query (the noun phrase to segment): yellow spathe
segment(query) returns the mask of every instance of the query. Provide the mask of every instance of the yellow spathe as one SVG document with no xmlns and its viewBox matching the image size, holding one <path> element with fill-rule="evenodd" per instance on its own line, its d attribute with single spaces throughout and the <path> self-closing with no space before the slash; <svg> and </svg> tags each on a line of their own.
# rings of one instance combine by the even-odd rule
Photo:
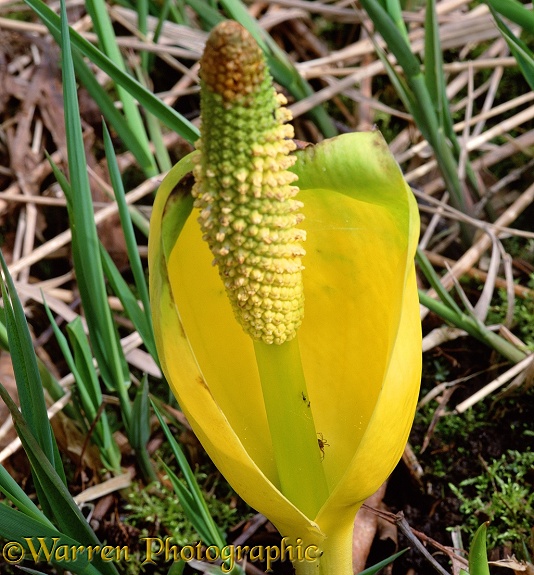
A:
<svg viewBox="0 0 534 575">
<path fill-rule="evenodd" d="M 301 226 L 306 232 L 303 280 L 306 312 L 298 336 L 308 395 L 301 400 L 309 402 L 317 432 L 326 440 L 323 463 L 329 494 L 316 517 L 305 517 L 280 491 L 252 341 L 236 322 L 207 245 L 202 240 L 195 212 L 188 217 L 191 204 L 186 192 L 173 190 L 194 164 L 187 158 L 172 170 L 160 187 L 153 212 L 149 246 L 150 286 L 157 345 L 163 370 L 185 414 L 211 458 L 235 489 L 253 507 L 267 516 L 284 535 L 312 542 L 346 560 L 353 516 L 359 505 L 381 485 L 400 458 L 409 433 L 417 398 L 421 369 L 421 338 L 418 301 L 413 260 L 419 230 L 417 208 L 411 193 L 379 132 L 344 135 L 300 152 L 295 167 L 305 219 Z M 330 570 L 340 567 L 326 559 Z M 349 573 L 349 565 L 337 573 Z"/>
</svg>

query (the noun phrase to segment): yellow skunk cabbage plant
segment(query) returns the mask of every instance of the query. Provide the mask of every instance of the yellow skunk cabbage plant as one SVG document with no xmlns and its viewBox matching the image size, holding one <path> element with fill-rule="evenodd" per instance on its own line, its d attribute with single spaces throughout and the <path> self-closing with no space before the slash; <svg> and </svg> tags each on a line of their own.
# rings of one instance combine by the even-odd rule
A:
<svg viewBox="0 0 534 575">
<path fill-rule="evenodd" d="M 297 574 L 351 575 L 351 541 L 354 516 L 364 500 L 380 487 L 401 457 L 413 418 L 421 373 L 421 338 L 414 263 L 419 220 L 413 196 L 379 132 L 347 134 L 297 151 L 283 96 L 276 94 L 262 54 L 253 39 L 240 25 L 227 20 L 212 30 L 201 63 L 201 136 L 196 149 L 169 172 L 158 191 L 151 222 L 149 249 L 151 304 L 161 364 L 177 400 L 212 460 L 243 499 L 270 519 L 285 539 L 280 558 L 292 559 Z"/>
</svg>

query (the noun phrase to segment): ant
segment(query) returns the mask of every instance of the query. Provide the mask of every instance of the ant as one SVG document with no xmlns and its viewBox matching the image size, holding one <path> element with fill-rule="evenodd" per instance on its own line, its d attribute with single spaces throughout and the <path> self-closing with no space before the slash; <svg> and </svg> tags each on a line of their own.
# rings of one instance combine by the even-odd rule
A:
<svg viewBox="0 0 534 575">
<path fill-rule="evenodd" d="M 301 392 L 302 400 L 307 403 L 307 407 L 310 408 L 310 401 L 309 401 L 304 393 L 305 392 Z"/>
<path fill-rule="evenodd" d="M 321 461 L 324 460 L 325 453 L 324 449 L 325 447 L 329 447 L 330 445 L 324 437 L 323 433 L 317 433 L 318 439 L 318 445 L 322 455 L 321 456 Z"/>
</svg>

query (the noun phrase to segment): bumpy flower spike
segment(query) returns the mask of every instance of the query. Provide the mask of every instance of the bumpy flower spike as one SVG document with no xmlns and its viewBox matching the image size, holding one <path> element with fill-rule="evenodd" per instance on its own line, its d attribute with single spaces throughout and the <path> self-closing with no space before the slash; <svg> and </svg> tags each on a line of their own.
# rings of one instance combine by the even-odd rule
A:
<svg viewBox="0 0 534 575">
<path fill-rule="evenodd" d="M 237 319 L 245 331 L 254 339 L 270 343 L 281 344 L 295 336 L 303 315 L 302 263 L 304 231 L 297 228 L 303 217 L 299 211 L 303 205 L 294 198 L 299 189 L 292 184 L 298 176 L 288 171 L 296 159 L 288 154 L 295 149 L 292 126 L 284 123 L 291 118 L 283 96 L 276 93 L 261 50 L 247 31 L 234 21 L 225 21 L 210 34 L 201 62 L 202 100 L 202 116 L 201 137 L 196 146 L 202 153 L 194 171 L 196 183 L 193 192 L 204 239 L 208 242 Z"/>
</svg>

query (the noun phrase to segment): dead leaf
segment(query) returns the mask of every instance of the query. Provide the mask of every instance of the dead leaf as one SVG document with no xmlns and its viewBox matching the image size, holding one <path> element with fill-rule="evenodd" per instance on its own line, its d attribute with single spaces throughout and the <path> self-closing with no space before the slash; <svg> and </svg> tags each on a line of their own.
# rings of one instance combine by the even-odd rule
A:
<svg viewBox="0 0 534 575">
<path fill-rule="evenodd" d="M 530 563 L 523 561 L 518 561 L 513 555 L 507 558 L 495 561 L 489 561 L 489 564 L 495 566 L 509 569 L 513 570 L 516 575 L 534 575 L 534 566 Z"/>
<path fill-rule="evenodd" d="M 87 441 L 87 437 L 70 418 L 59 412 L 51 420 L 53 430 L 55 438 L 62 453 L 67 454 L 70 459 L 78 466 L 85 468 L 89 468 L 96 473 L 102 466 L 101 460 L 99 455 L 98 448 L 92 443 Z"/>
<path fill-rule="evenodd" d="M 353 561 L 352 565 L 353 569 L 353 573 L 359 573 L 364 570 L 369 553 L 378 528 L 379 521 L 377 515 L 362 507 L 357 513 L 354 524 L 354 530 L 352 548 Z M 371 507 L 376 508 L 380 507 L 386 490 L 386 481 L 376 493 L 367 499 L 365 503 Z"/>
</svg>

